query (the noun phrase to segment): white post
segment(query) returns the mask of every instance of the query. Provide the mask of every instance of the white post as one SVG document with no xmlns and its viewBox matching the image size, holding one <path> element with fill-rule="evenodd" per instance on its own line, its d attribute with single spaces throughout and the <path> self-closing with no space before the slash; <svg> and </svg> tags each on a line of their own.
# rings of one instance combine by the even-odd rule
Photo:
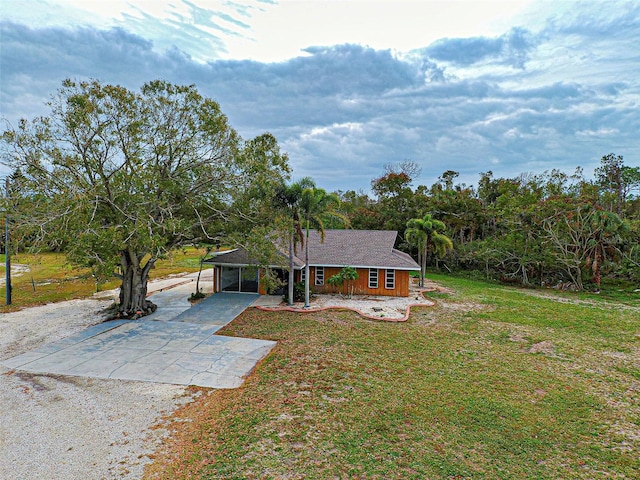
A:
<svg viewBox="0 0 640 480">
<path fill-rule="evenodd" d="M 5 213 L 5 264 L 6 272 L 5 276 L 6 278 L 5 282 L 6 292 L 6 305 L 10 305 L 12 301 L 11 294 L 12 287 L 11 282 L 11 266 L 9 248 L 9 243 L 10 239 L 9 234 L 9 222 L 8 201 L 7 202 L 7 209 Z M 6 178 L 5 191 L 7 199 L 8 200 L 9 194 L 9 178 Z"/>
</svg>

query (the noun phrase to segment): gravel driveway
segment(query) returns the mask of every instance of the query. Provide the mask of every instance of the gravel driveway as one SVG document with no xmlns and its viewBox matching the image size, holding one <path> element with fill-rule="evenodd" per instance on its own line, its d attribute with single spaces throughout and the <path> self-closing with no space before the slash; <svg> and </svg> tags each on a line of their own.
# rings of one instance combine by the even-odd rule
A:
<svg viewBox="0 0 640 480">
<path fill-rule="evenodd" d="M 191 400 L 184 387 L 162 384 L 30 374 L 12 371 L 0 366 L 0 478 L 4 480 L 53 479 L 136 479 L 142 476 L 144 465 L 150 461 L 146 455 L 153 452 L 167 431 L 162 428 L 150 429 L 179 406 Z M 99 312 L 112 302 L 107 300 L 75 300 L 0 315 L 0 359 L 6 359 L 78 332 L 89 326 L 101 322 L 104 315 Z"/>
</svg>

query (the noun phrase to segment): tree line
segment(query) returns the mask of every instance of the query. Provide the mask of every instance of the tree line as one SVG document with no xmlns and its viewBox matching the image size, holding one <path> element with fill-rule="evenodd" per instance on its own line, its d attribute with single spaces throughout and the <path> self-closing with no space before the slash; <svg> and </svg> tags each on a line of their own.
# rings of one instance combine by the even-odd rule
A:
<svg viewBox="0 0 640 480">
<path fill-rule="evenodd" d="M 338 192 L 341 199 L 341 211 L 347 215 L 354 229 L 390 229 L 399 231 L 398 247 L 416 256 L 427 254 L 431 267 L 470 272 L 503 282 L 556 287 L 577 290 L 587 289 L 600 290 L 602 276 L 634 282 L 640 281 L 640 167 L 626 165 L 622 156 L 611 153 L 603 157 L 592 179 L 587 179 L 579 166 L 571 176 L 556 169 L 539 174 L 524 173 L 512 178 L 496 178 L 491 170 L 481 174 L 477 185 L 456 184 L 457 172 L 447 169 L 431 187 L 422 185 L 412 189 L 412 180 L 420 171 L 414 162 L 386 166 L 383 175 L 371 181 L 373 196 L 354 191 Z M 440 255 L 445 247 L 447 253 L 440 262 L 437 247 L 427 252 L 416 241 L 416 223 L 425 222 L 442 222 L 440 233 L 454 242 L 452 250 L 440 240 Z"/>
</svg>

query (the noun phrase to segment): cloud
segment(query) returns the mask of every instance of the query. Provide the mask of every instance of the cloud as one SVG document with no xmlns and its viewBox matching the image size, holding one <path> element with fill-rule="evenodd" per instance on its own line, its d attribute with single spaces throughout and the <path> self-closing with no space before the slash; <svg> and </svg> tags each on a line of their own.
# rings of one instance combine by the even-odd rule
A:
<svg viewBox="0 0 640 480">
<path fill-rule="evenodd" d="M 423 50 L 429 57 L 438 61 L 447 62 L 462 66 L 469 66 L 477 63 L 489 61 L 510 65 L 517 68 L 523 68 L 530 52 L 535 46 L 533 35 L 528 31 L 522 28 L 513 28 L 510 32 L 496 38 L 479 37 L 446 39 L 436 41 Z"/>
<path fill-rule="evenodd" d="M 582 3 L 535 30 L 516 26 L 501 36 L 442 40 L 409 53 L 350 44 L 307 47 L 299 57 L 276 63 L 220 59 L 204 63 L 168 41 L 161 45 L 126 28 L 60 27 L 31 28 L 17 23 L 0 22 L 3 45 L 1 55 L 0 111 L 10 121 L 47 113 L 44 103 L 65 78 L 94 78 L 136 90 L 145 82 L 158 78 L 181 84 L 195 84 L 201 93 L 216 100 L 245 139 L 268 131 L 274 134 L 290 157 L 296 179 L 309 174 L 325 189 L 368 189 L 371 179 L 380 175 L 385 163 L 412 160 L 422 165 L 422 176 L 413 183 L 431 185 L 445 169 L 460 171 L 459 181 L 475 183 L 480 172 L 493 169 L 496 176 L 513 176 L 526 171 L 538 172 L 555 168 L 570 172 L 579 165 L 592 172 L 602 155 L 613 151 L 633 165 L 640 159 L 638 102 L 640 91 L 640 13 L 636 7 L 603 14 L 593 19 L 594 8 Z M 208 46 L 224 36 L 208 21 L 237 32 L 245 31 L 240 8 L 230 20 L 194 6 L 190 12 L 180 13 L 198 21 L 186 36 L 194 42 L 209 29 Z M 165 22 L 153 36 L 174 32 L 183 19 L 173 16 L 174 24 Z"/>
<path fill-rule="evenodd" d="M 550 17 L 542 33 L 554 36 L 559 34 L 566 35 L 578 35 L 592 40 L 606 41 L 616 39 L 622 39 L 637 38 L 638 34 L 637 28 L 640 22 L 640 5 L 637 1 L 623 0 L 609 0 L 605 9 L 601 2 L 587 2 L 583 1 L 573 5 L 566 5 L 572 10 L 561 15 Z"/>
<path fill-rule="evenodd" d="M 0 57 L 2 105 L 3 116 L 13 123 L 20 117 L 29 118 L 45 112 L 44 104 L 57 89 L 65 78 L 95 78 L 106 82 L 138 87 L 145 81 L 155 78 L 176 77 L 175 73 L 192 64 L 189 57 L 176 50 L 169 51 L 162 55 L 153 52 L 153 44 L 120 28 L 101 30 L 90 28 L 67 29 L 58 27 L 37 29 L 6 22 L 0 22 L 0 31 L 3 43 L 2 53 Z"/>
</svg>

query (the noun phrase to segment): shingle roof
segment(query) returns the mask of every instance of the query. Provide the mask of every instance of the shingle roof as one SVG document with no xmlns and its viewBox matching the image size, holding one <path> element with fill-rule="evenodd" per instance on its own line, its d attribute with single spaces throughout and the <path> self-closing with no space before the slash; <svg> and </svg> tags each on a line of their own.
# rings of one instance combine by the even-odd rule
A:
<svg viewBox="0 0 640 480">
<path fill-rule="evenodd" d="M 359 230 L 325 230 L 325 239 L 322 243 L 319 233 L 312 229 L 309 234 L 309 266 L 327 266 L 340 267 L 347 266 L 365 268 L 373 267 L 403 270 L 420 270 L 419 266 L 411 256 L 394 248 L 397 232 L 393 231 Z M 205 261 L 208 263 L 230 265 L 234 266 L 256 264 L 249 256 L 245 249 L 240 248 L 232 251 L 218 253 Z M 298 247 L 298 252 L 294 259 L 296 269 L 304 267 L 305 249 Z M 287 253 L 281 250 L 280 254 L 288 259 Z M 283 264 L 289 264 L 287 259 Z"/>
<path fill-rule="evenodd" d="M 326 230 L 323 244 L 317 231 L 310 231 L 309 240 L 309 265 L 314 266 L 335 266 L 370 267 L 389 268 L 409 270 L 420 270 L 419 266 L 409 255 L 394 248 L 397 232 L 393 231 L 358 230 Z M 304 258 L 304 250 L 298 254 Z"/>
<path fill-rule="evenodd" d="M 213 253 L 213 256 L 205 260 L 204 263 L 211 263 L 209 264 L 236 266 L 255 265 L 260 264 L 254 259 L 250 258 L 248 252 L 243 248 L 240 248 L 232 250 Z M 294 261 L 295 269 L 301 269 L 304 265 L 304 261 L 294 255 Z M 278 252 L 278 255 L 281 257 L 283 265 L 288 265 L 288 255 L 285 255 L 284 252 Z M 278 265 L 271 265 L 272 267 L 276 267 Z"/>
</svg>

